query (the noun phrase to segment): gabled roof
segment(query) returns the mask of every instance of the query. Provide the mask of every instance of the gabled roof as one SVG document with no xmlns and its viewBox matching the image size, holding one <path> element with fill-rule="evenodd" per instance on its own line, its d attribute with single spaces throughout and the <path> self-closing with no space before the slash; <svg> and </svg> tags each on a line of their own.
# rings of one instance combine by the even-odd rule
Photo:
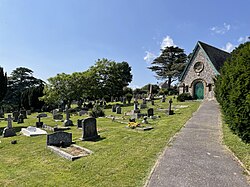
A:
<svg viewBox="0 0 250 187">
<path fill-rule="evenodd" d="M 205 52 L 209 59 L 211 63 L 211 64 L 215 70 L 218 75 L 220 70 L 220 69 L 228 57 L 230 57 L 230 53 L 228 53 L 222 50 L 207 44 L 200 41 L 198 41 L 196 47 L 195 47 L 192 55 L 188 63 L 181 76 L 180 80 L 182 80 L 195 55 L 198 48 L 199 46 Z"/>
</svg>

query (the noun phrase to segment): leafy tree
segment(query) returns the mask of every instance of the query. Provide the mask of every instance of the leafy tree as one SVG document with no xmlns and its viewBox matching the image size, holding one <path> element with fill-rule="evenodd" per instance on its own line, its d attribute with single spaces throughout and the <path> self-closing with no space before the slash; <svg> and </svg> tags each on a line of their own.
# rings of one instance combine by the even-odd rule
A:
<svg viewBox="0 0 250 187">
<path fill-rule="evenodd" d="M 22 91 L 21 98 L 21 106 L 27 109 L 41 109 L 43 107 L 44 103 L 44 102 L 39 100 L 39 98 L 43 96 L 43 92 L 44 86 L 42 83 L 41 85 L 32 87 L 27 89 L 23 92 Z"/>
<path fill-rule="evenodd" d="M 68 104 L 69 107 L 70 105 L 70 104 L 73 99 L 74 91 L 72 88 L 73 82 L 71 82 L 71 80 L 70 75 L 63 73 L 59 74 L 58 74 L 54 77 L 49 78 L 48 81 L 49 82 L 45 87 L 44 92 L 44 96 L 40 98 L 46 103 L 51 104 L 56 104 L 58 105 L 62 103 L 60 102 L 64 102 L 64 104 Z"/>
<path fill-rule="evenodd" d="M 168 88 L 170 88 L 172 82 L 177 80 L 180 76 L 184 69 L 186 64 L 187 58 L 186 53 L 185 55 L 184 50 L 178 47 L 174 47 L 173 46 L 169 47 L 164 48 L 166 49 L 161 50 L 161 55 L 153 60 L 152 65 L 151 67 L 147 67 L 151 70 L 156 73 L 156 78 L 159 79 L 167 79 L 168 83 Z"/>
<path fill-rule="evenodd" d="M 0 104 L 1 102 L 4 98 L 6 94 L 7 90 L 7 73 L 4 73 L 3 69 L 4 68 L 0 67 Z"/>
<path fill-rule="evenodd" d="M 27 89 L 38 86 L 44 84 L 44 82 L 40 79 L 35 78 L 33 75 L 33 71 L 27 68 L 23 67 L 19 67 L 14 70 L 8 78 L 8 84 L 7 93 L 5 99 L 4 99 L 6 104 L 11 105 L 15 108 L 20 108 L 21 106 L 21 94 Z"/>
<path fill-rule="evenodd" d="M 221 105 L 224 116 L 226 122 L 233 131 L 235 133 L 245 141 L 250 143 L 250 114 L 249 116 L 250 110 L 250 42 L 241 45 L 231 53 L 231 58 L 226 61 L 221 69 L 221 73 L 215 81 L 215 94 L 218 101 Z"/>
<path fill-rule="evenodd" d="M 131 68 L 127 62 L 123 62 L 119 63 L 103 58 L 105 59 L 98 59 L 95 65 L 91 67 L 88 71 L 90 72 L 90 76 L 92 77 L 92 82 L 96 83 L 90 86 L 93 86 L 91 87 L 92 93 L 95 98 L 101 98 L 105 96 L 122 96 L 123 94 L 123 88 L 127 86 L 132 80 Z"/>
</svg>

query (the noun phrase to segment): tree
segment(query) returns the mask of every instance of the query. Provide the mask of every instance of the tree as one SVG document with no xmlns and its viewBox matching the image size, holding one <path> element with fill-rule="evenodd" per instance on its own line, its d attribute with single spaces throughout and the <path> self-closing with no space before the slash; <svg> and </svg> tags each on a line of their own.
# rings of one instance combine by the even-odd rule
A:
<svg viewBox="0 0 250 187">
<path fill-rule="evenodd" d="M 45 84 L 44 83 L 41 79 L 38 79 L 33 76 L 33 71 L 27 68 L 23 67 L 19 67 L 14 70 L 13 71 L 8 79 L 7 92 L 6 97 L 3 99 L 5 100 L 4 102 L 8 105 L 10 105 L 15 108 L 20 108 L 21 106 L 21 94 L 27 89 L 41 85 Z"/>
<path fill-rule="evenodd" d="M 7 73 L 4 73 L 3 69 L 4 68 L 0 67 L 0 103 L 1 103 L 5 96 L 7 91 Z"/>
<path fill-rule="evenodd" d="M 94 66 L 90 67 L 89 71 L 92 78 L 92 82 L 94 83 L 91 88 L 93 96 L 96 98 L 101 98 L 107 96 L 109 97 L 114 96 L 122 96 L 123 94 L 123 88 L 127 86 L 132 80 L 131 68 L 127 62 L 123 62 L 119 63 L 103 58 L 105 59 L 98 59 Z"/>
<path fill-rule="evenodd" d="M 68 104 L 69 107 L 70 105 L 70 104 L 73 99 L 74 90 L 73 90 L 71 86 L 72 86 L 73 82 L 71 82 L 70 75 L 63 73 L 59 74 L 58 74 L 54 77 L 52 77 L 48 79 L 48 83 L 49 84 L 45 85 L 44 94 L 44 96 L 40 98 L 46 103 L 49 104 L 54 104 L 59 105 L 62 101 L 64 104 Z"/>
<path fill-rule="evenodd" d="M 227 123 L 234 133 L 241 137 L 243 141 L 250 142 L 250 114 L 249 116 L 250 110 L 250 42 L 246 42 L 245 44 L 241 44 L 238 48 L 233 51 L 230 58 L 226 61 L 221 69 L 220 75 L 215 81 L 215 94 L 218 101 L 222 107 L 222 111 L 224 115 L 225 122 Z"/>
<path fill-rule="evenodd" d="M 168 88 L 170 88 L 172 82 L 177 80 L 180 76 L 184 69 L 187 61 L 187 57 L 182 48 L 176 47 L 170 46 L 172 47 L 167 47 L 164 49 L 160 51 L 162 51 L 160 56 L 154 59 L 152 63 L 152 66 L 147 68 L 149 69 L 156 73 L 156 78 L 159 79 L 163 79 L 161 80 L 167 79 L 168 83 Z"/>
</svg>

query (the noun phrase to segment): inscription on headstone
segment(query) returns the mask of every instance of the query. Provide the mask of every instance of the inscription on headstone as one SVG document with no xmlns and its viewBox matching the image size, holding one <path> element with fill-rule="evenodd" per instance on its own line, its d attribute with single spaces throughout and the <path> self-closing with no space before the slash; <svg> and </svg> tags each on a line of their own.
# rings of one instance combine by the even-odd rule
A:
<svg viewBox="0 0 250 187">
<path fill-rule="evenodd" d="M 87 118 L 82 121 L 82 127 L 83 131 L 81 140 L 94 140 L 99 138 L 101 137 L 97 134 L 96 119 L 94 118 Z"/>
<path fill-rule="evenodd" d="M 58 131 L 52 134 L 47 135 L 47 145 L 60 146 L 70 146 L 72 143 L 72 133 L 69 133 L 61 131 Z"/>
</svg>

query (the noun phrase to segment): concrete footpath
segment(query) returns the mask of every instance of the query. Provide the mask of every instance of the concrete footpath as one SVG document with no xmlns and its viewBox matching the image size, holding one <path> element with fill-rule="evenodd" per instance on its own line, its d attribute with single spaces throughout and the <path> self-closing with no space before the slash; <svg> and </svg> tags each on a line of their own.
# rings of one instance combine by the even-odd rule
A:
<svg viewBox="0 0 250 187">
<path fill-rule="evenodd" d="M 222 144 L 220 117 L 219 105 L 214 101 L 204 101 L 199 109 L 185 125 L 177 135 L 172 142 L 172 145 L 165 150 L 162 156 L 158 161 L 151 175 L 149 180 L 145 186 L 150 187 L 230 187 L 250 187 L 250 185 L 247 181 L 246 177 L 243 173 L 244 171 L 228 150 Z"/>
</svg>

